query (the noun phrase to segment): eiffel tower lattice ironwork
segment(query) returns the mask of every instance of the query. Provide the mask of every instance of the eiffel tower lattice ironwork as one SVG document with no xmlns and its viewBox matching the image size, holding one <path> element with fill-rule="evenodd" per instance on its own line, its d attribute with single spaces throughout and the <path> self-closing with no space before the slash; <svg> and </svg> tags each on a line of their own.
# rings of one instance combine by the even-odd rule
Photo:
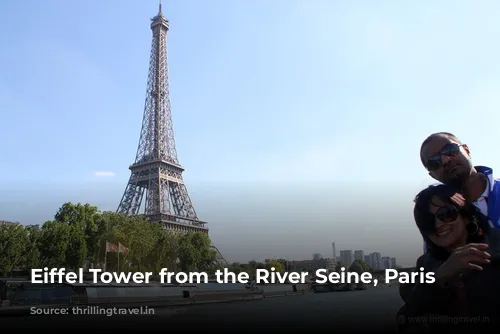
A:
<svg viewBox="0 0 500 334">
<path fill-rule="evenodd" d="M 151 19 L 152 40 L 146 98 L 141 132 L 135 162 L 129 167 L 131 174 L 117 211 L 129 215 L 143 215 L 153 222 L 161 223 L 165 228 L 174 232 L 208 232 L 207 223 L 199 219 L 190 198 L 182 176 L 184 170 L 179 163 L 175 146 L 174 132 L 172 123 L 167 56 L 167 33 L 169 29 L 169 21 L 163 16 L 160 2 L 158 15 Z M 212 246 L 217 254 L 218 263 L 224 266 L 228 265 L 216 247 Z"/>
</svg>

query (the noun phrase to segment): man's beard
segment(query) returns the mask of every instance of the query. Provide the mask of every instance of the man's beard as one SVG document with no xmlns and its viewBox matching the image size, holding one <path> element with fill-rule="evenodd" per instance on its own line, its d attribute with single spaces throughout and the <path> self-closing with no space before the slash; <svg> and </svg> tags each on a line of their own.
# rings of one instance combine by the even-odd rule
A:
<svg viewBox="0 0 500 334">
<path fill-rule="evenodd" d="M 469 179 L 471 174 L 470 171 L 466 171 L 461 173 L 457 174 L 451 178 L 446 180 L 446 184 L 456 188 L 459 190 L 463 190 L 463 188 L 466 184 Z"/>
</svg>

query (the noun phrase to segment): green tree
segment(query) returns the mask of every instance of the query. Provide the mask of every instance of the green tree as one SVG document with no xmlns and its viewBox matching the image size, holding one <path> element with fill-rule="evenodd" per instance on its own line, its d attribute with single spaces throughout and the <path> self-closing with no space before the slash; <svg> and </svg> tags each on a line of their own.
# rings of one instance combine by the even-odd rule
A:
<svg viewBox="0 0 500 334">
<path fill-rule="evenodd" d="M 25 270 L 29 271 L 32 269 L 40 268 L 41 266 L 40 241 L 42 233 L 41 229 L 37 226 L 26 226 L 27 240 L 27 244 L 25 248 L 24 256 L 24 261 L 23 265 Z"/>
<path fill-rule="evenodd" d="M 68 235 L 68 242 L 66 250 L 65 263 L 66 267 L 73 269 L 83 267 L 87 258 L 87 239 L 84 231 L 79 226 L 75 224 L 75 225 L 67 225 Z"/>
<path fill-rule="evenodd" d="M 164 229 L 159 225 L 155 224 L 150 224 L 153 231 L 155 238 L 154 244 L 148 255 L 147 260 L 147 265 L 152 268 L 153 271 L 158 272 L 163 268 L 168 268 L 175 272 L 176 268 L 176 264 L 178 244 L 178 240 L 175 235 L 168 231 Z"/>
<path fill-rule="evenodd" d="M 120 226 L 123 220 L 128 217 L 120 213 L 110 212 L 104 212 L 96 216 L 97 233 L 97 243 L 96 248 L 95 261 L 98 266 L 102 267 L 107 259 L 106 252 L 106 241 L 115 243 L 119 235 L 121 235 L 120 230 Z"/>
<path fill-rule="evenodd" d="M 194 232 L 192 235 L 191 241 L 199 252 L 199 261 L 196 265 L 199 270 L 205 270 L 212 267 L 217 257 L 217 253 L 212 247 L 212 242 L 207 233 L 199 232 Z"/>
<path fill-rule="evenodd" d="M 17 224 L 2 224 L 0 227 L 0 271 L 5 275 L 9 274 L 18 266 L 22 265 L 23 257 L 28 241 L 28 235 L 23 225 Z"/>
<path fill-rule="evenodd" d="M 340 261 L 339 260 L 336 264 L 335 269 L 336 272 L 340 272 L 342 267 L 344 267 L 343 263 Z"/>
<path fill-rule="evenodd" d="M 41 265 L 50 268 L 62 268 L 66 266 L 66 258 L 68 247 L 70 240 L 70 230 L 68 224 L 55 221 L 47 221 L 42 225 L 39 246 L 40 244 Z"/>
<path fill-rule="evenodd" d="M 276 269 L 275 270 L 275 272 L 279 272 L 280 273 L 284 272 L 284 267 L 282 263 L 280 261 L 271 259 L 266 259 L 265 262 L 266 269 L 269 270 L 272 268 Z"/>
<path fill-rule="evenodd" d="M 278 262 L 279 262 L 284 270 L 290 271 L 290 268 L 289 261 L 285 259 L 281 258 L 275 260 Z"/>
<path fill-rule="evenodd" d="M 355 260 L 351 265 L 349 269 L 349 271 L 352 271 L 360 273 L 366 272 L 370 271 L 370 267 L 364 261 L 360 260 Z"/>
<path fill-rule="evenodd" d="M 256 274 L 256 270 L 259 269 L 266 269 L 266 263 L 262 263 L 255 260 L 252 260 L 247 263 L 249 264 L 244 265 L 244 271 L 248 273 L 249 275 L 253 276 Z"/>
<path fill-rule="evenodd" d="M 236 274 L 243 272 L 244 272 L 242 264 L 237 262 L 233 262 L 235 263 L 231 263 L 228 269 L 230 271 Z"/>
<path fill-rule="evenodd" d="M 253 260 L 249 261 L 248 264 L 249 270 L 254 271 L 256 270 L 259 265 L 259 263 L 257 261 Z"/>
<path fill-rule="evenodd" d="M 183 234 L 179 236 L 178 245 L 178 256 L 180 263 L 181 270 L 185 271 L 189 271 L 197 269 L 199 270 L 203 270 L 211 265 L 216 260 L 216 253 L 211 247 L 211 242 L 207 234 L 202 232 L 188 232 L 190 233 Z"/>
<path fill-rule="evenodd" d="M 117 245 L 121 243 L 130 250 L 128 254 L 124 253 L 120 253 L 120 267 L 124 266 L 127 260 L 134 263 L 135 268 L 139 271 L 146 271 L 150 265 L 148 262 L 148 257 L 152 251 L 155 245 L 156 237 L 151 223 L 142 217 L 136 216 L 129 216 L 121 215 L 120 223 L 117 229 L 115 229 L 116 237 L 115 242 Z"/>
<path fill-rule="evenodd" d="M 70 242 L 75 250 L 71 252 L 76 256 L 81 257 L 83 254 L 92 261 L 95 261 L 97 254 L 99 238 L 97 223 L 96 221 L 99 213 L 98 208 L 89 204 L 74 204 L 70 202 L 65 202 L 59 209 L 55 216 L 55 221 L 58 222 L 67 224 L 75 227 L 76 229 L 72 230 L 71 235 L 75 237 L 75 239 Z M 82 237 L 84 238 L 85 246 L 81 245 Z M 77 233 L 77 229 L 81 231 L 83 233 Z M 80 262 L 80 260 L 70 261 L 75 262 Z"/>
<path fill-rule="evenodd" d="M 176 235 L 166 230 L 159 224 L 152 223 L 144 218 L 137 216 L 128 216 L 113 212 L 100 212 L 97 207 L 87 204 L 66 202 L 57 211 L 54 220 L 45 222 L 41 227 L 29 227 L 25 228 L 21 225 L 0 225 L 0 272 L 9 273 L 17 266 L 27 269 L 45 267 L 75 269 L 83 266 L 86 260 L 90 260 L 103 269 L 105 262 L 107 268 L 131 271 L 158 271 L 164 268 L 178 269 L 176 265 L 179 261 L 183 270 L 203 270 L 214 273 L 216 268 L 213 264 L 216 258 L 216 252 L 212 249 L 210 239 L 206 233 L 191 233 Z M 120 253 L 106 253 L 106 242 L 124 246 L 130 251 Z M 247 266 L 239 270 L 249 270 Z"/>
<path fill-rule="evenodd" d="M 155 267 L 154 262 L 156 261 L 152 255 L 159 241 L 158 240 L 159 227 L 151 223 L 144 218 L 139 216 L 127 216 L 121 213 L 109 212 L 103 212 L 97 216 L 95 220 L 97 227 L 97 249 L 95 258 L 98 263 L 102 264 L 106 263 L 106 269 L 113 268 L 122 270 L 152 271 Z M 106 242 L 108 242 L 128 248 L 129 252 L 115 253 L 106 253 Z M 133 265 L 130 268 L 129 263 Z"/>
</svg>

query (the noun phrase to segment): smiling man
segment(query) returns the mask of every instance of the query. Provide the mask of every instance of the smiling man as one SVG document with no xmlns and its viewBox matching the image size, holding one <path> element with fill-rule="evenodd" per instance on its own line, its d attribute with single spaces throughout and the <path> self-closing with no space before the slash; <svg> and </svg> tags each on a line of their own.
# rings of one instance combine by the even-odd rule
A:
<svg viewBox="0 0 500 334">
<path fill-rule="evenodd" d="M 466 144 L 462 144 L 456 136 L 450 133 L 444 132 L 439 132 L 431 135 L 425 139 L 421 146 L 420 155 L 422 163 L 427 170 L 430 176 L 442 183 L 454 186 L 461 192 L 469 203 L 473 203 L 480 211 L 483 215 L 487 216 L 491 227 L 500 228 L 500 180 L 493 177 L 493 172 L 491 168 L 480 166 L 474 167 L 471 160 L 470 150 Z"/>
</svg>

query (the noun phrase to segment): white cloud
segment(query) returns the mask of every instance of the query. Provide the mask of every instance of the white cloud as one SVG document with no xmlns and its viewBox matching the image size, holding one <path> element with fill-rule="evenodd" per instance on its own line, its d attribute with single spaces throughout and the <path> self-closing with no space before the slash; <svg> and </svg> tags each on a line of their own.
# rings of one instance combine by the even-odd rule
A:
<svg viewBox="0 0 500 334">
<path fill-rule="evenodd" d="M 113 173 L 115 172 L 100 171 L 96 171 L 98 172 L 94 172 L 94 176 L 97 177 L 113 177 L 117 174 Z"/>
</svg>

